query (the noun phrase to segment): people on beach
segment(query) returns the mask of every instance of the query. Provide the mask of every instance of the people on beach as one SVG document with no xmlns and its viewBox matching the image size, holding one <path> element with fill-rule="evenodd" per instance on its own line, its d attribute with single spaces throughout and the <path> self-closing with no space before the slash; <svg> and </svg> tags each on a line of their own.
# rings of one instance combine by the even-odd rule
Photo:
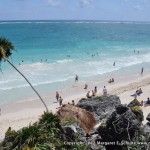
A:
<svg viewBox="0 0 150 150">
<path fill-rule="evenodd" d="M 144 104 L 143 99 L 140 103 L 140 106 L 143 106 Z"/>
<path fill-rule="evenodd" d="M 143 93 L 141 88 L 135 92 L 140 96 L 140 94 L 142 94 Z"/>
<path fill-rule="evenodd" d="M 87 89 L 88 87 L 88 85 L 86 83 L 84 89 Z"/>
<path fill-rule="evenodd" d="M 58 103 L 59 98 L 59 94 L 60 93 L 56 92 L 56 99 Z"/>
<path fill-rule="evenodd" d="M 107 91 L 106 86 L 104 86 L 103 91 L 103 95 L 106 96 L 107 95 Z"/>
<path fill-rule="evenodd" d="M 108 83 L 113 83 L 114 82 L 114 78 L 113 78 L 109 80 Z"/>
<path fill-rule="evenodd" d="M 63 100 L 60 95 L 59 100 L 59 105 L 62 106 L 62 102 Z"/>
<path fill-rule="evenodd" d="M 91 98 L 90 93 L 90 91 L 88 91 L 86 95 L 87 98 Z"/>
<path fill-rule="evenodd" d="M 92 97 L 95 97 L 96 95 L 95 91 L 92 90 Z"/>
<path fill-rule="evenodd" d="M 144 68 L 142 67 L 141 71 L 141 75 L 143 75 Z"/>
<path fill-rule="evenodd" d="M 133 96 L 135 100 L 136 98 L 137 100 L 137 96 L 139 96 L 143 93 L 141 87 L 138 91 L 137 89 L 135 93 L 130 96 Z"/>
<path fill-rule="evenodd" d="M 74 107 L 75 103 L 74 100 L 72 100 L 72 104 Z"/>
<path fill-rule="evenodd" d="M 146 103 L 146 104 L 150 104 L 150 98 L 148 96 Z"/>
<path fill-rule="evenodd" d="M 111 83 L 112 82 L 111 78 L 108 82 L 109 83 Z"/>
<path fill-rule="evenodd" d="M 94 91 L 96 95 L 97 92 L 97 86 L 95 86 Z"/>
<path fill-rule="evenodd" d="M 114 78 L 112 78 L 111 82 L 114 82 Z"/>
<path fill-rule="evenodd" d="M 76 75 L 75 80 L 76 81 L 78 81 L 78 75 Z"/>
</svg>

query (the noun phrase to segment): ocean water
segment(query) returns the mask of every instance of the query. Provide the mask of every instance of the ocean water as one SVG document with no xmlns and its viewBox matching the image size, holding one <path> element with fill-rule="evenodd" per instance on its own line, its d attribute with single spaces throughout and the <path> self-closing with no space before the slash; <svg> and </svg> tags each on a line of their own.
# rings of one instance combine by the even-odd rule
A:
<svg viewBox="0 0 150 150">
<path fill-rule="evenodd" d="M 128 70 L 130 71 L 137 67 L 143 65 L 150 71 L 150 23 L 146 22 L 128 22 L 94 21 L 0 21 L 0 36 L 3 36 L 10 40 L 14 45 L 16 51 L 14 51 L 10 59 L 13 63 L 32 83 L 42 96 L 56 90 L 61 90 L 72 85 L 76 74 L 79 75 L 80 82 L 84 82 L 94 78 L 94 76 L 99 75 L 99 76 L 116 71 Z M 26 99 L 30 99 L 36 96 L 21 76 L 6 62 L 1 62 L 1 68 L 4 73 L 0 73 L 0 104 L 11 101 Z M 112 67 L 114 62 L 116 62 L 116 66 Z"/>
</svg>

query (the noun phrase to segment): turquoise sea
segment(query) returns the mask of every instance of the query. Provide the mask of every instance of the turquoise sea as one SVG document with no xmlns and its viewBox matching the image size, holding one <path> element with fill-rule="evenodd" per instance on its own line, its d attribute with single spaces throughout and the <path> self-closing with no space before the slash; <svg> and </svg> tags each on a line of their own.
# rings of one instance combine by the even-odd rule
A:
<svg viewBox="0 0 150 150">
<path fill-rule="evenodd" d="M 23 72 L 26 76 L 36 88 L 42 96 L 52 91 L 60 90 L 73 84 L 75 75 L 78 74 L 81 82 L 93 79 L 94 76 L 99 75 L 101 76 L 108 72 L 121 71 L 127 67 L 129 71 L 139 66 L 143 66 L 149 70 L 150 70 L 150 23 L 146 22 L 135 22 L 89 21 L 65 21 L 0 21 L 0 36 L 3 36 L 7 38 L 15 45 L 16 51 L 12 55 L 12 62 L 19 70 Z M 21 76 L 9 65 L 5 62 L 1 62 L 1 67 L 4 74 L 0 73 L 0 103 L 3 103 L 16 100 L 29 99 L 36 96 Z M 114 62 L 116 62 L 116 66 L 112 67 Z"/>
</svg>

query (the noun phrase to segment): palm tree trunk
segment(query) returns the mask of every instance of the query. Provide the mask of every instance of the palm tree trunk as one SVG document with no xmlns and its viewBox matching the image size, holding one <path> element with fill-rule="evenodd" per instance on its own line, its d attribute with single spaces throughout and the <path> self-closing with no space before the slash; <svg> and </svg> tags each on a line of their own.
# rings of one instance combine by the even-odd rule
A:
<svg viewBox="0 0 150 150">
<path fill-rule="evenodd" d="M 30 86 L 38 96 L 44 105 L 46 109 L 47 113 L 48 111 L 48 107 L 46 105 L 44 101 L 39 94 L 32 85 L 29 81 L 17 68 L 7 59 L 7 61 L 16 71 L 20 73 L 23 78 L 27 81 Z"/>
</svg>

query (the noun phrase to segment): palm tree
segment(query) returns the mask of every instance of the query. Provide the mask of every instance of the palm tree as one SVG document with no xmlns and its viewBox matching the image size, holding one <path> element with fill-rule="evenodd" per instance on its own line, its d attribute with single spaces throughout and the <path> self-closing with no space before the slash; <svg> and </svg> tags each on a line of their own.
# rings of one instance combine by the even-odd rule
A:
<svg viewBox="0 0 150 150">
<path fill-rule="evenodd" d="M 14 47 L 12 43 L 5 38 L 1 37 L 0 38 L 0 64 L 3 60 L 6 61 L 20 74 L 27 82 L 34 91 L 38 96 L 44 105 L 46 109 L 47 113 L 48 112 L 48 108 L 45 103 L 44 101 L 39 94 L 32 85 L 26 77 L 12 64 L 8 59 L 11 55 L 12 54 L 11 51 L 14 50 Z"/>
</svg>

